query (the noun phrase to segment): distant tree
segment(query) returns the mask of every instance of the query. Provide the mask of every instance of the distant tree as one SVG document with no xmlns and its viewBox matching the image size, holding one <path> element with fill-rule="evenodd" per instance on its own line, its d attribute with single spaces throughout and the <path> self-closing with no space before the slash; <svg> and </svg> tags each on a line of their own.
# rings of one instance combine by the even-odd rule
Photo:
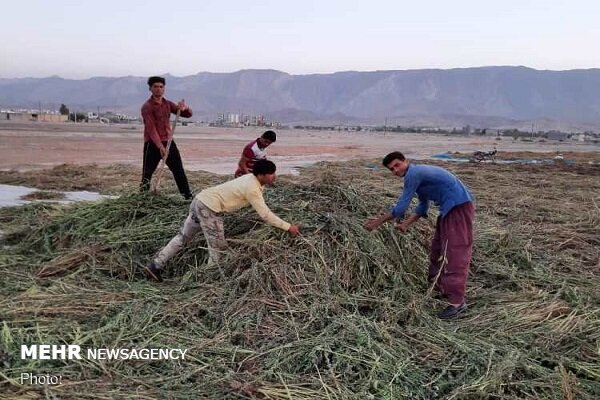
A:
<svg viewBox="0 0 600 400">
<path fill-rule="evenodd" d="M 69 111 L 68 107 L 65 104 L 61 104 L 60 108 L 59 109 L 59 113 L 62 115 L 69 115 Z"/>
</svg>

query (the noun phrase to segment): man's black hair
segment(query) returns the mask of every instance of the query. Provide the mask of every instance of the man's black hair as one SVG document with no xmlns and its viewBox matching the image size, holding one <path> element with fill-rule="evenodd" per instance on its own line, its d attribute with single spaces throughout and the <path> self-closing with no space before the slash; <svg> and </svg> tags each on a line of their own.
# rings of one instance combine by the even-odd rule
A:
<svg viewBox="0 0 600 400">
<path fill-rule="evenodd" d="M 147 82 L 149 87 L 153 87 L 151 86 L 155 83 L 162 83 L 163 85 L 167 84 L 165 82 L 165 78 L 158 76 L 152 76 L 150 77 L 149 77 Z"/>
<path fill-rule="evenodd" d="M 263 159 L 259 160 L 257 160 L 254 164 L 252 168 L 253 169 L 253 173 L 255 176 L 262 175 L 272 174 L 276 172 L 276 165 L 271 161 Z"/>
<path fill-rule="evenodd" d="M 264 132 L 261 137 L 264 139 L 266 139 L 272 142 L 275 142 L 276 140 L 276 134 L 275 132 L 271 130 L 268 130 Z"/>
<path fill-rule="evenodd" d="M 387 167 L 392 161 L 397 159 L 398 160 L 403 161 L 406 159 L 404 155 L 400 152 L 396 151 L 386 155 L 383 159 L 382 164 L 383 162 L 383 166 Z"/>
</svg>

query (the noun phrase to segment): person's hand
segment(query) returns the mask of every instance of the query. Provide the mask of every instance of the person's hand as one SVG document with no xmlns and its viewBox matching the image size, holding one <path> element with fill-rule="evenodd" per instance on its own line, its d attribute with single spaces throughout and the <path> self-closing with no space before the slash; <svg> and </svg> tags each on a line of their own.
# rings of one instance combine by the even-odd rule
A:
<svg viewBox="0 0 600 400">
<path fill-rule="evenodd" d="M 185 103 L 184 99 L 183 101 L 182 99 L 181 101 L 177 103 L 177 108 L 181 111 L 185 111 L 188 107 Z"/>
<path fill-rule="evenodd" d="M 167 151 L 165 147 L 163 146 L 160 147 L 161 158 L 164 159 L 165 159 L 166 155 L 167 155 Z"/>
<path fill-rule="evenodd" d="M 402 233 L 406 233 L 408 230 L 410 225 L 407 221 L 403 221 L 403 222 L 398 223 L 395 225 L 395 229 Z"/>
<path fill-rule="evenodd" d="M 289 229 L 288 228 L 288 233 L 293 237 L 297 236 L 299 232 L 299 228 L 300 229 L 298 225 L 291 225 Z"/>
<path fill-rule="evenodd" d="M 380 225 L 378 218 L 370 218 L 372 219 L 368 219 L 363 225 L 366 230 L 371 231 L 376 230 Z"/>
</svg>

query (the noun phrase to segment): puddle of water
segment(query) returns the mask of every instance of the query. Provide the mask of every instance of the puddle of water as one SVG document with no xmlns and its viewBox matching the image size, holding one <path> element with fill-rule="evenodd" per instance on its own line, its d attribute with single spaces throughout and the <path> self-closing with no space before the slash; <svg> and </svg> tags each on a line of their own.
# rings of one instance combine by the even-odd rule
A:
<svg viewBox="0 0 600 400">
<path fill-rule="evenodd" d="M 63 198 L 59 200 L 47 200 L 43 199 L 35 200 L 23 200 L 22 197 L 31 193 L 39 191 L 38 189 L 21 186 L 0 184 L 0 207 L 10 207 L 23 205 L 36 202 L 49 202 L 62 204 L 66 204 L 81 201 L 95 201 L 107 198 L 115 198 L 119 196 L 102 195 L 96 192 L 83 191 L 65 192 L 59 192 L 64 194 Z"/>
</svg>

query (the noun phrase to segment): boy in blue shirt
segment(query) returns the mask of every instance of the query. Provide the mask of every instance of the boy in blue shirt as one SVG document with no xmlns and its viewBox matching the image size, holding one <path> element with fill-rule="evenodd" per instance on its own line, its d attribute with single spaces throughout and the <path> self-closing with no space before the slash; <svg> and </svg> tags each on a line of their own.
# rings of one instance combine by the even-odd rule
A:
<svg viewBox="0 0 600 400">
<path fill-rule="evenodd" d="M 383 159 L 383 164 L 395 175 L 404 178 L 404 189 L 395 206 L 387 213 L 377 218 L 371 218 L 363 225 L 371 232 L 387 221 L 404 219 L 396 224 L 396 229 L 404 234 L 412 224 L 422 217 L 426 217 L 430 201 L 439 206 L 440 212 L 431 246 L 429 272 L 429 282 L 435 284 L 435 288 L 441 292 L 442 296 L 447 297 L 449 304 L 438 316 L 443 319 L 452 318 L 467 309 L 464 297 L 471 259 L 473 242 L 474 198 L 462 181 L 448 171 L 440 167 L 434 166 L 412 164 L 399 152 L 392 152 Z M 403 218 L 415 193 L 418 197 L 419 202 L 413 213 L 407 218 Z"/>
</svg>

